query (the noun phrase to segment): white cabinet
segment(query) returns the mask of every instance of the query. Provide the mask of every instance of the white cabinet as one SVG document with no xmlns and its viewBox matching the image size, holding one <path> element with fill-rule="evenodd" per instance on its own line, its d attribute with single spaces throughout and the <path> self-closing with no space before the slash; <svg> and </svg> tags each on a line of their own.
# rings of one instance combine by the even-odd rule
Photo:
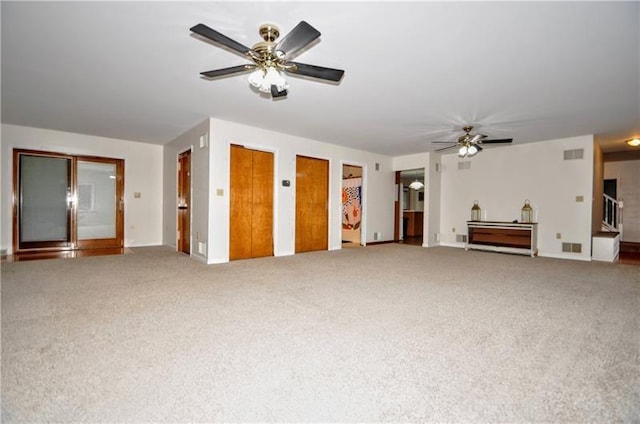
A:
<svg viewBox="0 0 640 424">
<path fill-rule="evenodd" d="M 618 232 L 601 232 L 592 237 L 592 260 L 610 262 L 617 262 L 619 257 L 619 251 L 620 237 Z"/>
</svg>

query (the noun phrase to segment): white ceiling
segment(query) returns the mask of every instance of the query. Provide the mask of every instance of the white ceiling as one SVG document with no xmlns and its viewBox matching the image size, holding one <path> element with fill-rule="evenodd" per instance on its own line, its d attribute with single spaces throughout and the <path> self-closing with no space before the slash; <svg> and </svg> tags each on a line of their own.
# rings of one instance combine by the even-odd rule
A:
<svg viewBox="0 0 640 424">
<path fill-rule="evenodd" d="M 166 143 L 209 116 L 387 155 L 401 155 L 433 150 L 432 140 L 456 140 L 464 124 L 475 124 L 477 130 L 494 138 L 513 137 L 516 144 L 595 133 L 606 151 L 625 150 L 624 140 L 640 134 L 640 2 L 290 2 L 2 2 L 2 122 L 160 144 Z M 248 46 L 260 40 L 257 30 L 262 23 L 275 23 L 285 35 L 302 19 L 322 32 L 321 40 L 294 59 L 299 62 L 346 70 L 340 85 L 288 76 L 290 87 L 287 99 L 266 99 L 250 89 L 245 74 L 212 81 L 201 79 L 198 72 L 248 63 L 243 57 L 191 35 L 189 27 L 201 22 Z"/>
</svg>

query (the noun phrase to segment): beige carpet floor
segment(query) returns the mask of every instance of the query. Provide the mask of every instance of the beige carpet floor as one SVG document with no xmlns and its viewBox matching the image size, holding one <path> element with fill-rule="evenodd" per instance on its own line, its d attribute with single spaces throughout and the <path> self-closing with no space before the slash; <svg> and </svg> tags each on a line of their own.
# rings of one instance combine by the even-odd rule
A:
<svg viewBox="0 0 640 424">
<path fill-rule="evenodd" d="M 247 260 L 212 266 L 203 265 L 165 247 L 137 248 L 127 255 L 10 263 L 2 264 L 2 422 L 10 422 L 424 422 L 640 422 L 640 267 L 520 256 L 446 248 L 425 248 L 391 244 L 328 252 L 314 252 L 287 257 Z"/>
</svg>

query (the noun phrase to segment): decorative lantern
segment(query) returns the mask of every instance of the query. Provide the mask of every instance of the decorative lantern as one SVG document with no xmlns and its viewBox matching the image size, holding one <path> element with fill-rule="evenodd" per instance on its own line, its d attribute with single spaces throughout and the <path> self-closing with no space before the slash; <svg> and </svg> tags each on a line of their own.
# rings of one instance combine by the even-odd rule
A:
<svg viewBox="0 0 640 424">
<path fill-rule="evenodd" d="M 521 210 L 521 222 L 526 223 L 532 223 L 533 221 L 533 210 L 531 206 L 530 205 L 530 200 L 526 199 L 524 205 Z"/>
<path fill-rule="evenodd" d="M 471 221 L 481 221 L 481 209 L 479 206 L 478 201 L 474 201 L 473 207 L 471 209 Z"/>
</svg>

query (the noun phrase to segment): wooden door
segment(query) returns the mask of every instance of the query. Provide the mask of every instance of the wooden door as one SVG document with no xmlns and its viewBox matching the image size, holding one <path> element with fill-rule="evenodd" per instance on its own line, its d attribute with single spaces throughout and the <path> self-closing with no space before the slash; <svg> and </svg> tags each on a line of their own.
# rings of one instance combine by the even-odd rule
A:
<svg viewBox="0 0 640 424">
<path fill-rule="evenodd" d="M 178 251 L 188 254 L 191 253 L 190 245 L 191 237 L 191 229 L 190 225 L 191 207 L 191 150 L 180 153 L 178 160 L 178 225 Z"/>
<path fill-rule="evenodd" d="M 274 165 L 273 153 L 253 150 L 238 146 L 232 145 L 230 160 L 230 229 L 229 256 L 230 260 L 269 256 L 273 256 L 273 187 Z"/>
<path fill-rule="evenodd" d="M 296 222 L 295 249 L 296 253 L 303 252 L 328 249 L 328 206 L 329 162 L 325 160 L 301 156 L 296 156 Z"/>
</svg>

